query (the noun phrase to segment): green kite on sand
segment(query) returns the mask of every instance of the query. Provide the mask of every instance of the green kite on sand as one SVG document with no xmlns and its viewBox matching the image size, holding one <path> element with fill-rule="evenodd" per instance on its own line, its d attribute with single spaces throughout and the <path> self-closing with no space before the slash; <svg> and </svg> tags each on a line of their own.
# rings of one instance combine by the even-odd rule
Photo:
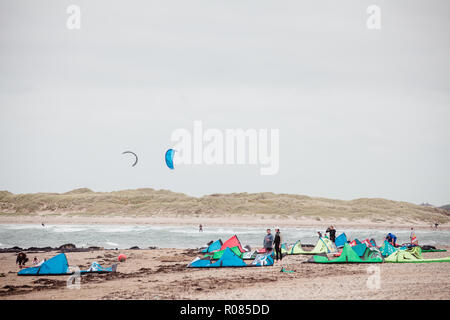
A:
<svg viewBox="0 0 450 320">
<path fill-rule="evenodd" d="M 291 245 L 290 245 L 286 243 L 282 243 L 281 246 L 281 253 L 283 256 L 286 255 L 291 254 L 289 253 L 291 249 Z"/>
<path fill-rule="evenodd" d="M 450 262 L 450 257 L 443 258 L 427 259 L 422 258 L 422 251 L 419 246 L 415 246 L 406 250 L 399 250 L 393 253 L 386 258 L 384 262 L 393 263 L 421 263 L 442 262 Z"/>
<path fill-rule="evenodd" d="M 332 243 L 328 238 L 322 237 L 320 237 L 316 245 L 311 251 L 307 251 L 303 250 L 300 240 L 298 240 L 288 252 L 287 254 L 290 255 L 295 255 L 299 254 L 308 255 L 313 255 L 325 253 L 330 253 L 335 251 L 334 247 Z"/>
<path fill-rule="evenodd" d="M 310 258 L 307 262 L 314 263 L 379 263 L 383 262 L 383 259 L 378 251 L 370 250 L 370 248 L 366 248 L 366 250 L 361 257 L 355 252 L 349 244 L 345 244 L 342 251 L 341 255 L 337 258 L 331 259 L 324 254 L 320 255 L 316 255 Z"/>
</svg>

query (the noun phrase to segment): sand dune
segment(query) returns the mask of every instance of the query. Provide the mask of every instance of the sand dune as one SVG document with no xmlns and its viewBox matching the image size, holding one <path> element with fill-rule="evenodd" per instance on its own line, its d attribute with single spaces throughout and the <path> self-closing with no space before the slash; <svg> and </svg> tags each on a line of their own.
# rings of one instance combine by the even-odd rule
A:
<svg viewBox="0 0 450 320">
<path fill-rule="evenodd" d="M 247 219 L 289 221 L 301 220 L 322 223 L 330 220 L 339 220 L 351 223 L 357 221 L 386 225 L 393 223 L 399 226 L 403 223 L 428 225 L 438 222 L 443 226 L 450 225 L 450 211 L 434 207 L 424 206 L 378 198 L 364 198 L 347 201 L 290 194 L 256 193 L 213 194 L 200 197 L 194 197 L 165 190 L 155 190 L 150 188 L 109 192 L 95 192 L 85 188 L 59 194 L 55 193 L 13 194 L 7 191 L 0 191 L 0 217 L 3 221 L 17 218 L 48 217 L 78 217 L 83 219 L 94 218 L 133 218 L 150 219 L 156 217 L 170 219 L 186 218 L 225 219 L 231 221 L 235 219 Z"/>
</svg>

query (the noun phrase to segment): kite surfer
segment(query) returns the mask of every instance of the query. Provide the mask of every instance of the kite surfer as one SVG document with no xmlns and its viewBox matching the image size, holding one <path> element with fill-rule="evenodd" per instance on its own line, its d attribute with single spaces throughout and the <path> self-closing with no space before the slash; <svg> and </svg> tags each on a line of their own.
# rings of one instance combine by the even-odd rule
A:
<svg viewBox="0 0 450 320">
<path fill-rule="evenodd" d="M 331 227 L 327 228 L 326 233 L 329 233 L 329 237 L 332 242 L 334 243 L 336 238 L 336 229 L 335 231 L 334 226 L 329 226 Z"/>
<path fill-rule="evenodd" d="M 282 260 L 281 245 L 282 241 L 280 233 L 280 229 L 278 228 L 275 229 L 276 232 L 274 240 L 274 244 L 276 256 L 276 261 L 280 260 L 280 261 Z"/>
</svg>

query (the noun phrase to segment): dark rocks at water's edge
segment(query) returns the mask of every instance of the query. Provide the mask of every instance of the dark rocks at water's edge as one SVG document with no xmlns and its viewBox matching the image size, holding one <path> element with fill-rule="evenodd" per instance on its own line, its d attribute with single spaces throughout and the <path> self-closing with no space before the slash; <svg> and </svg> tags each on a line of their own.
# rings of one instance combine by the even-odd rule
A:
<svg viewBox="0 0 450 320">
<path fill-rule="evenodd" d="M 25 250 L 19 247 L 15 246 L 11 248 L 0 248 L 0 253 L 17 252 L 19 252 Z"/>
<path fill-rule="evenodd" d="M 70 244 L 65 244 L 60 246 L 58 249 L 61 250 L 71 250 L 76 249 L 76 246 L 74 244 L 68 243 Z"/>
<path fill-rule="evenodd" d="M 86 248 L 78 248 L 73 244 L 65 244 L 59 247 L 49 247 L 51 246 L 44 247 L 36 247 L 22 248 L 15 246 L 11 248 L 0 248 L 0 253 L 8 253 L 29 252 L 48 252 L 52 251 L 69 252 L 86 252 L 100 250 L 104 250 L 104 248 L 102 247 L 93 246 Z"/>
<path fill-rule="evenodd" d="M 0 248 L 0 253 L 10 253 L 27 252 L 31 253 L 36 252 L 42 252 L 59 251 L 64 253 L 69 252 L 84 252 L 104 250 L 119 250 L 118 248 L 112 249 L 106 249 L 103 247 L 96 246 L 92 246 L 85 248 L 77 248 L 74 244 L 65 244 L 58 247 L 49 247 L 51 246 L 43 247 L 35 247 L 23 248 L 16 246 L 9 248 Z M 133 246 L 126 250 L 140 250 L 139 246 Z M 148 248 L 151 249 L 157 249 L 156 245 Z"/>
<path fill-rule="evenodd" d="M 135 246 L 131 247 L 128 249 L 126 250 L 141 250 L 138 246 Z M 159 248 L 156 246 L 150 246 L 146 249 L 155 250 Z M 117 251 L 117 248 L 116 249 Z"/>
</svg>

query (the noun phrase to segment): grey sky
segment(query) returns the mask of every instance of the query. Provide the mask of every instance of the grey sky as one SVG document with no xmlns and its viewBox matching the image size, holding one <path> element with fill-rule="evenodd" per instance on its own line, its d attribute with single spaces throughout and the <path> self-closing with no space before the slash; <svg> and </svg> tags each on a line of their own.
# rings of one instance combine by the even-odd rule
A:
<svg viewBox="0 0 450 320">
<path fill-rule="evenodd" d="M 174 1 L 40 1 L 0 0 L 0 188 L 17 193 L 34 192 L 64 192 L 81 186 L 101 191 L 143 187 L 162 188 L 194 195 L 224 192 L 251 192 L 270 191 L 345 199 L 364 197 L 380 197 L 417 203 L 428 202 L 438 205 L 450 203 L 450 82 L 449 0 L 422 1 L 255 1 L 180 0 Z M 193 120 L 202 120 L 205 128 L 280 128 L 280 170 L 277 176 L 260 176 L 258 166 L 181 166 L 170 172 L 164 164 L 164 152 L 171 146 L 170 135 L 177 127 L 192 130 Z M 366 9 L 371 3 L 381 7 L 381 31 L 368 30 Z M 68 30 L 66 9 L 71 3 L 81 7 L 81 30 Z M 131 167 L 132 160 L 120 153 L 126 150 L 135 151 L 141 159 L 136 167 Z"/>
</svg>

